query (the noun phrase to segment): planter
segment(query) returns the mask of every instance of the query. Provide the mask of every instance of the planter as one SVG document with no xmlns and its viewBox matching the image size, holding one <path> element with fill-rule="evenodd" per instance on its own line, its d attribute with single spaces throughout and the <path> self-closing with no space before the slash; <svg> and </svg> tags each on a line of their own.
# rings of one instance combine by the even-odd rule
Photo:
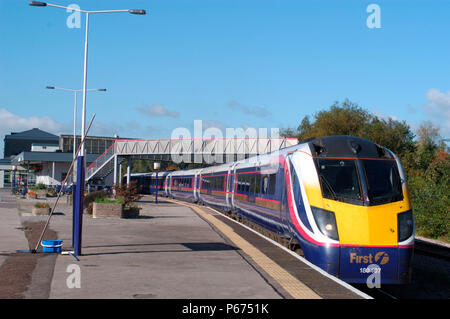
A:
<svg viewBox="0 0 450 319">
<path fill-rule="evenodd" d="M 32 207 L 32 214 L 36 216 L 41 216 L 50 215 L 51 209 L 50 207 L 42 208 Z"/>
<path fill-rule="evenodd" d="M 106 203 L 95 203 L 94 201 L 93 206 L 92 218 L 99 218 L 112 217 L 121 218 L 122 216 L 122 204 Z"/>
<path fill-rule="evenodd" d="M 92 208 L 92 217 L 95 218 L 137 218 L 139 215 L 140 208 L 129 208 L 125 209 L 122 204 L 106 203 L 95 203 L 94 201 Z"/>
<path fill-rule="evenodd" d="M 34 191 L 36 192 L 38 198 L 46 198 L 47 196 L 47 190 L 38 190 Z"/>
</svg>

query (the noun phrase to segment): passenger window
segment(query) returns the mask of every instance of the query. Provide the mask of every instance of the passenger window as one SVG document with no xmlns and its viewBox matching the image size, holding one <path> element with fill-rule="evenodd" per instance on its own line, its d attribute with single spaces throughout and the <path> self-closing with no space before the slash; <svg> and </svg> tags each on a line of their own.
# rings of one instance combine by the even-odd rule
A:
<svg viewBox="0 0 450 319">
<path fill-rule="evenodd" d="M 270 176 L 269 185 L 270 183 L 269 188 L 269 193 L 270 195 L 274 195 L 275 194 L 276 180 L 276 174 L 271 174 Z"/>
<path fill-rule="evenodd" d="M 261 189 L 260 185 L 261 183 L 261 176 L 258 172 L 256 175 L 255 187 L 256 185 L 255 192 L 257 194 L 259 194 Z"/>
<path fill-rule="evenodd" d="M 262 193 L 264 194 L 268 194 L 269 180 L 269 179 L 268 175 L 263 175 L 262 184 Z"/>
</svg>

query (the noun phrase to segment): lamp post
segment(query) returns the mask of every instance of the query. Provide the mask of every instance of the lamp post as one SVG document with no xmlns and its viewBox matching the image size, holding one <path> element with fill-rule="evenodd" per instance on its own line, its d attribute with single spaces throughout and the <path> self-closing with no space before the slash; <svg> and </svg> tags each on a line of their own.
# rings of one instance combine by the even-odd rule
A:
<svg viewBox="0 0 450 319">
<path fill-rule="evenodd" d="M 46 86 L 46 89 L 67 91 L 74 93 L 74 105 L 73 128 L 73 160 L 75 160 L 77 154 L 76 143 L 76 126 L 77 104 L 77 94 L 83 90 L 79 89 L 75 89 L 61 88 L 53 86 Z M 76 182 L 75 178 L 76 174 L 76 170 L 74 168 L 72 176 L 73 183 L 72 181 L 72 202 L 74 203 L 76 199 Z M 73 213 L 72 242 L 72 246 L 74 246 L 75 222 L 76 213 L 75 209 L 75 205 L 73 205 Z M 89 89 L 86 91 L 100 91 L 105 92 L 107 89 Z M 61 188 L 65 186 L 61 184 Z"/>
<path fill-rule="evenodd" d="M 158 202 L 158 191 L 159 187 L 158 176 L 158 171 L 160 168 L 160 163 L 158 162 L 154 162 L 154 168 L 156 171 L 156 184 L 155 201 L 156 205 Z"/>
<path fill-rule="evenodd" d="M 12 185 L 12 194 L 15 194 L 15 186 L 16 174 L 16 170 L 17 168 L 14 164 L 12 167 L 13 174 Z"/>
<path fill-rule="evenodd" d="M 85 177 L 84 164 L 85 149 L 84 145 L 86 118 L 86 103 L 87 81 L 88 42 L 89 18 L 90 14 L 101 13 L 120 13 L 125 12 L 138 15 L 145 15 L 147 11 L 143 10 L 130 9 L 124 10 L 108 10 L 88 11 L 44 2 L 34 1 L 30 1 L 29 6 L 44 7 L 49 6 L 82 13 L 86 14 L 85 46 L 84 51 L 83 91 L 83 107 L 82 111 L 81 144 L 80 154 L 77 159 L 77 201 L 73 204 L 76 205 L 75 231 L 74 248 L 74 255 L 81 255 L 81 238 L 83 206 Z"/>
<path fill-rule="evenodd" d="M 59 90 L 71 92 L 75 93 L 74 94 L 74 107 L 73 128 L 73 159 L 77 158 L 76 157 L 76 125 L 77 105 L 77 94 L 83 90 L 79 89 L 74 89 L 62 88 L 51 86 L 46 86 L 46 89 Z M 87 89 L 88 93 L 90 91 L 99 91 L 104 92 L 108 89 L 104 88 L 102 89 Z"/>
</svg>

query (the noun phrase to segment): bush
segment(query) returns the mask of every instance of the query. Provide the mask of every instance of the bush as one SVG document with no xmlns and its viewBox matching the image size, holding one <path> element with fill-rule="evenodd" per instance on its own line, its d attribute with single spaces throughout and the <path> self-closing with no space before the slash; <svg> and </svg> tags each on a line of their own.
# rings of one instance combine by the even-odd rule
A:
<svg viewBox="0 0 450 319">
<path fill-rule="evenodd" d="M 95 203 L 99 203 L 116 204 L 124 204 L 124 199 L 121 197 L 119 197 L 115 199 L 114 198 L 97 197 L 94 201 Z"/>
<path fill-rule="evenodd" d="M 418 174 L 409 178 L 408 184 L 411 197 L 411 202 L 414 212 L 416 223 L 416 232 L 420 235 L 433 238 L 440 238 L 444 240 L 448 239 L 449 233 L 450 217 L 450 213 L 449 209 L 450 205 L 449 187 L 450 157 L 447 153 L 440 153 L 430 165 L 424 174 Z"/>
<path fill-rule="evenodd" d="M 38 184 L 29 188 L 31 190 L 44 190 L 48 188 L 43 184 L 41 183 L 39 184 Z"/>
<path fill-rule="evenodd" d="M 125 184 L 121 185 L 114 185 L 114 190 L 116 194 L 116 198 L 120 198 L 119 197 L 123 198 L 125 207 L 129 207 L 135 202 L 139 200 L 143 195 L 140 194 L 140 189 L 137 185 L 137 181 L 131 181 L 129 186 Z"/>
</svg>

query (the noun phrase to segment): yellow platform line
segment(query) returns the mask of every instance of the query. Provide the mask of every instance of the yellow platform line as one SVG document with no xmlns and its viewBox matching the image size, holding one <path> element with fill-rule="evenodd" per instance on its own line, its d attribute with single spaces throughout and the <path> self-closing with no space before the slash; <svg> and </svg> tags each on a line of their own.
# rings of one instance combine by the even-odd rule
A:
<svg viewBox="0 0 450 319">
<path fill-rule="evenodd" d="M 238 247 L 246 254 L 268 274 L 275 280 L 295 299 L 321 299 L 321 297 L 308 287 L 264 254 L 258 249 L 235 232 L 232 228 L 213 216 L 205 212 L 200 208 L 196 206 L 176 201 L 176 203 L 189 207 L 195 212 L 215 226 L 220 231 L 226 236 Z"/>
</svg>

